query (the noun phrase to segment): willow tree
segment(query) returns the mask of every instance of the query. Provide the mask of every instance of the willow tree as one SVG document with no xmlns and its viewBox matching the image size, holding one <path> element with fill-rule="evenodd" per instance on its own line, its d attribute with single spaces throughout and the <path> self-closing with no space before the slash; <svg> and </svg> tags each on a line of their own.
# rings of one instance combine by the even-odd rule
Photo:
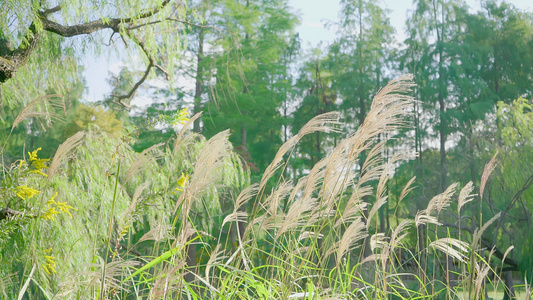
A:
<svg viewBox="0 0 533 300">
<path fill-rule="evenodd" d="M 9 0 L 3 2 L 0 14 L 0 86 L 2 90 L 2 103 L 8 105 L 11 109 L 19 103 L 30 100 L 50 89 L 54 90 L 58 93 L 65 93 L 73 82 L 79 79 L 80 58 L 89 53 L 97 55 L 115 50 L 122 55 L 127 55 L 133 60 L 144 66 L 144 71 L 139 75 L 131 89 L 126 94 L 114 95 L 114 101 L 129 109 L 130 100 L 139 86 L 157 70 L 172 81 L 176 58 L 181 51 L 179 30 L 185 22 L 181 21 L 187 9 L 183 1 L 165 0 L 131 1 L 118 0 L 100 1 L 93 0 L 65 1 L 36 0 L 20 1 Z"/>
</svg>

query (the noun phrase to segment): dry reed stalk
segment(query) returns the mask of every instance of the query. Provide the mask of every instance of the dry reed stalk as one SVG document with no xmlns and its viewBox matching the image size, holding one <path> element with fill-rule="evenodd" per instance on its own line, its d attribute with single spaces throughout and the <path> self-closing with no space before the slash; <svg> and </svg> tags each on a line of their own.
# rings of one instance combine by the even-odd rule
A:
<svg viewBox="0 0 533 300">
<path fill-rule="evenodd" d="M 392 233 L 388 243 L 384 241 L 381 245 L 382 247 L 381 253 L 379 255 L 382 265 L 383 270 L 385 273 L 385 269 L 388 259 L 392 257 L 392 254 L 395 248 L 401 245 L 401 240 L 405 238 L 409 234 L 405 232 L 409 227 L 412 221 L 407 219 L 400 222 Z"/>
<path fill-rule="evenodd" d="M 18 115 L 15 119 L 12 126 L 11 131 L 12 132 L 16 126 L 26 119 L 31 118 L 36 118 L 43 117 L 47 119 L 47 122 L 51 122 L 53 120 L 64 121 L 65 117 L 52 111 L 50 109 L 61 109 L 64 111 L 64 115 L 66 116 L 66 108 L 65 103 L 63 97 L 56 94 L 39 97 L 28 104 Z"/>
<path fill-rule="evenodd" d="M 98 288 L 103 286 L 103 290 L 99 292 L 106 294 L 111 290 L 122 291 L 127 291 L 127 283 L 122 283 L 120 279 L 129 276 L 128 271 L 140 264 L 140 262 L 132 260 L 128 260 L 124 261 L 120 260 L 116 260 L 105 264 L 88 264 L 87 268 L 92 271 L 80 272 L 77 270 L 73 270 L 73 277 L 76 278 L 87 277 L 86 281 L 70 282 L 64 286 L 73 285 L 84 285 L 88 287 L 96 287 Z M 101 282 L 102 278 L 103 268 L 105 268 L 105 272 L 104 283 Z"/>
<path fill-rule="evenodd" d="M 59 146 L 49 167 L 48 172 L 48 182 L 56 175 L 59 168 L 64 158 L 74 149 L 81 144 L 82 139 L 85 135 L 85 131 L 80 131 L 69 138 Z"/>
<path fill-rule="evenodd" d="M 151 240 L 157 242 L 170 238 L 170 235 L 172 230 L 172 226 L 170 225 L 160 223 L 156 223 L 156 225 L 143 235 L 136 243 L 137 244 L 138 244 L 144 241 Z"/>
<path fill-rule="evenodd" d="M 505 259 L 510 252 L 511 251 L 515 248 L 514 247 L 512 244 L 510 247 L 508 247 L 503 256 L 502 261 L 501 259 L 502 263 L 503 264 L 505 260 Z"/>
<path fill-rule="evenodd" d="M 163 268 L 164 270 L 162 275 L 157 276 L 149 293 L 148 299 L 152 300 L 159 299 L 165 299 L 169 298 L 172 291 L 178 290 L 183 287 L 184 283 L 184 273 L 186 266 L 185 262 L 179 259 L 178 261 L 168 265 Z"/>
<path fill-rule="evenodd" d="M 386 203 L 388 196 L 385 196 L 386 191 L 387 183 L 390 178 L 390 174 L 394 168 L 394 164 L 402 160 L 407 160 L 413 158 L 413 154 L 406 152 L 401 152 L 394 155 L 393 156 L 388 163 L 383 165 L 379 168 L 373 168 L 372 171 L 377 170 L 381 173 L 379 179 L 376 191 L 376 198 L 377 200 L 370 211 L 367 218 L 367 230 L 370 225 L 371 221 L 380 208 Z"/>
<path fill-rule="evenodd" d="M 149 182 L 144 182 L 144 183 L 137 187 L 132 198 L 130 205 L 124 211 L 120 216 L 118 224 L 120 224 L 120 228 L 119 226 L 118 230 L 119 235 L 124 229 L 127 224 L 126 224 L 131 218 L 133 212 L 136 208 L 140 200 L 140 197 L 143 191 L 149 186 Z"/>
<path fill-rule="evenodd" d="M 2 291 L 5 298 L 7 299 L 8 297 L 6 293 L 5 292 L 7 291 L 9 286 L 12 286 L 13 280 L 16 276 L 16 273 L 12 273 L 7 275 L 2 278 L 0 278 L 0 291 Z"/>
<path fill-rule="evenodd" d="M 251 185 L 242 190 L 235 202 L 234 208 L 234 212 L 238 210 L 247 202 L 253 197 L 257 195 L 259 187 L 257 183 L 255 183 Z"/>
<path fill-rule="evenodd" d="M 455 258 L 464 263 L 466 263 L 467 256 L 464 254 L 468 252 L 468 245 L 466 242 L 462 241 L 452 238 L 441 238 L 431 243 L 428 247 L 433 247 L 431 248 L 437 249 L 450 256 Z"/>
<path fill-rule="evenodd" d="M 252 184 L 241 191 L 235 202 L 233 212 L 226 216 L 222 223 L 222 227 L 228 222 L 239 222 L 246 223 L 248 215 L 245 211 L 240 211 L 241 207 L 253 197 L 257 195 L 258 189 L 258 184 Z"/>
<path fill-rule="evenodd" d="M 174 289 L 173 285 L 182 284 L 182 280 L 178 280 L 184 278 L 184 272 L 187 265 L 185 260 L 187 255 L 187 247 L 190 247 L 190 239 L 196 232 L 187 218 L 185 218 L 178 234 L 169 248 L 174 249 L 179 248 L 176 253 L 180 253 L 184 254 L 184 258 L 174 255 L 166 265 L 154 273 L 154 278 L 157 278 L 154 283 L 154 287 L 158 287 L 154 293 L 158 295 L 167 295 L 168 292 Z M 156 297 L 155 299 L 160 299 Z"/>
<path fill-rule="evenodd" d="M 259 191 L 263 189 L 267 182 L 281 165 L 283 157 L 288 151 L 292 149 L 303 136 L 315 132 L 338 132 L 335 126 L 341 124 L 338 122 L 340 114 L 337 112 L 329 112 L 317 116 L 312 119 L 305 125 L 301 128 L 297 135 L 294 136 L 284 143 L 279 149 L 271 163 L 266 169 L 261 179 Z"/>
<path fill-rule="evenodd" d="M 370 239 L 370 243 L 371 251 L 373 252 L 377 250 L 375 249 L 381 249 L 386 245 L 388 238 L 389 237 L 385 236 L 385 233 L 376 233 L 372 235 Z M 377 257 L 380 257 L 380 255 L 377 255 Z"/>
<path fill-rule="evenodd" d="M 412 185 L 415 181 L 416 179 L 416 175 L 409 180 L 409 181 L 404 187 L 400 195 L 399 202 L 400 202 L 416 187 L 412 187 Z"/>
<path fill-rule="evenodd" d="M 325 175 L 325 168 L 329 161 L 329 155 L 315 164 L 307 176 L 306 185 L 305 183 L 303 198 L 311 197 L 313 193 L 319 188 L 320 183 L 322 183 Z"/>
<path fill-rule="evenodd" d="M 223 259 L 227 258 L 227 256 L 223 256 L 220 254 L 224 254 L 224 250 L 220 250 L 221 246 L 221 244 L 217 244 L 215 248 L 211 253 L 210 257 L 206 265 L 205 276 L 206 281 L 210 282 L 210 272 L 211 268 L 220 263 Z"/>
<path fill-rule="evenodd" d="M 366 220 L 366 224 L 367 230 L 370 226 L 371 220 L 372 220 L 374 215 L 378 212 L 379 208 L 380 208 L 385 204 L 388 197 L 389 196 L 385 196 L 385 197 L 378 198 L 372 207 L 370 211 Z"/>
<path fill-rule="evenodd" d="M 192 225 L 188 219 L 185 219 L 182 225 L 181 225 L 179 233 L 174 240 L 171 247 L 172 248 L 180 247 L 185 248 L 192 235 L 194 235 L 196 232 Z"/>
<path fill-rule="evenodd" d="M 408 114 L 414 98 L 403 93 L 409 93 L 411 89 L 415 85 L 412 81 L 413 75 L 405 75 L 400 78 L 391 82 L 377 93 L 373 100 L 369 113 L 354 135 L 348 138 L 351 148 L 349 152 L 349 157 L 350 161 L 354 161 L 359 154 L 365 149 L 369 147 L 368 143 L 381 134 L 385 134 L 392 133 L 399 128 L 405 126 L 406 122 L 403 117 Z"/>
<path fill-rule="evenodd" d="M 363 205 L 365 205 L 361 208 L 365 209 L 368 204 L 368 203 L 363 202 L 363 200 L 366 196 L 370 196 L 373 192 L 373 187 L 369 185 L 365 186 L 359 187 L 357 187 L 354 189 L 350 198 L 348 201 L 347 206 L 354 205 L 359 205 L 360 202 Z"/>
<path fill-rule="evenodd" d="M 498 153 L 496 153 L 489 162 L 485 166 L 484 171 L 481 178 L 480 189 L 480 196 L 481 200 L 483 198 L 483 194 L 485 187 L 486 184 L 490 175 L 495 168 L 496 166 L 496 160 Z"/>
<path fill-rule="evenodd" d="M 390 178 L 390 173 L 392 172 L 393 168 L 393 163 L 389 162 L 389 163 L 384 164 L 383 170 L 380 176 L 376 190 L 376 198 L 378 199 L 386 197 L 385 195 L 387 188 L 387 183 Z"/>
<path fill-rule="evenodd" d="M 477 276 L 475 280 L 475 296 L 476 300 L 479 299 L 481 289 L 487 275 L 490 270 L 490 266 L 486 264 L 484 264 L 481 266 L 477 264 L 476 265 L 476 270 Z"/>
<path fill-rule="evenodd" d="M 182 216 L 186 218 L 195 200 L 199 199 L 203 192 L 204 191 L 219 178 L 219 173 L 225 159 L 230 155 L 232 147 L 228 139 L 230 134 L 228 129 L 214 136 L 205 143 L 201 150 L 189 182 L 189 185 L 185 187 L 175 206 L 175 212 L 181 204 L 182 206 Z"/>
<path fill-rule="evenodd" d="M 454 183 L 451 185 L 442 193 L 433 197 L 428 204 L 426 211 L 427 215 L 430 215 L 435 209 L 439 214 L 442 210 L 450 205 L 450 202 L 451 198 L 455 192 L 456 186 L 457 188 L 458 183 Z"/>
<path fill-rule="evenodd" d="M 307 183 L 308 177 L 309 176 L 304 176 L 298 180 L 298 182 L 293 189 L 290 194 L 287 202 L 289 206 L 290 205 L 291 205 L 298 194 L 302 192 L 302 190 Z"/>
<path fill-rule="evenodd" d="M 231 222 L 235 222 L 246 223 L 248 219 L 248 215 L 246 212 L 242 211 L 234 211 L 225 217 L 221 226 L 222 228 L 226 223 Z"/>
<path fill-rule="evenodd" d="M 481 227 L 481 229 L 476 228 L 473 235 L 471 248 L 476 251 L 478 244 L 479 246 L 482 236 L 483 232 L 495 221 L 500 217 L 502 213 L 500 212 L 494 216 Z"/>
<path fill-rule="evenodd" d="M 347 204 L 343 212 L 342 211 L 342 216 L 338 219 L 334 225 L 334 228 L 338 228 L 341 225 L 347 224 L 354 221 L 359 218 L 360 218 L 362 210 L 363 212 L 366 207 L 367 207 L 367 203 L 363 202 L 360 198 L 356 200 L 354 200 L 350 199 Z M 352 196 L 359 193 L 353 192 Z M 367 194 L 370 195 L 371 193 Z"/>
<path fill-rule="evenodd" d="M 460 211 L 463 206 L 467 203 L 473 201 L 473 200 L 476 195 L 477 194 L 471 194 L 471 193 L 474 189 L 473 183 L 471 181 L 467 184 L 461 189 L 458 200 L 458 206 L 457 211 L 458 215 L 460 215 Z"/>
<path fill-rule="evenodd" d="M 367 156 L 365 161 L 364 161 L 360 171 L 361 174 L 367 173 L 369 169 L 373 167 L 382 165 L 383 163 L 383 159 L 381 155 L 383 153 L 386 140 L 382 140 L 374 145 L 367 153 Z M 371 145 L 368 142 L 367 145 Z"/>
<path fill-rule="evenodd" d="M 287 213 L 284 217 L 283 223 L 281 225 L 277 233 L 276 238 L 277 238 L 287 231 L 298 227 L 307 224 L 313 224 L 314 221 L 316 221 L 315 217 L 309 213 L 318 206 L 318 202 L 315 198 L 311 197 L 304 197 L 296 200 L 290 207 Z"/>
<path fill-rule="evenodd" d="M 325 206 L 326 211 L 332 210 L 335 204 L 335 201 L 339 194 L 351 185 L 355 177 L 355 173 L 352 171 L 345 152 L 334 152 L 329 158 L 324 174 L 324 179 L 322 191 L 322 205 Z"/>
<path fill-rule="evenodd" d="M 147 164 L 151 162 L 155 162 L 158 159 L 162 157 L 162 153 L 157 151 L 159 147 L 163 146 L 165 143 L 160 143 L 152 146 L 146 149 L 139 154 L 137 156 L 126 173 L 126 175 L 123 184 L 124 185 L 134 176 L 139 173 L 145 169 Z"/>
<path fill-rule="evenodd" d="M 289 195 L 293 189 L 292 181 L 284 181 L 277 185 L 276 189 L 269 195 L 265 201 L 267 212 L 271 215 L 276 215 L 281 201 L 283 199 Z"/>
<path fill-rule="evenodd" d="M 364 184 L 369 182 L 372 181 L 377 180 L 380 178 L 385 166 L 381 164 L 380 164 L 370 168 L 369 168 L 363 173 L 361 175 L 357 183 L 356 188 L 361 188 Z"/>
<path fill-rule="evenodd" d="M 255 224 L 259 226 L 255 229 L 258 231 L 266 231 L 275 229 L 280 227 L 285 220 L 285 214 L 279 214 L 272 216 L 267 214 L 263 214 L 251 220 L 249 224 L 245 230 L 244 237 L 248 237 L 249 235 L 253 233 Z"/>
<path fill-rule="evenodd" d="M 191 124 L 193 124 L 195 120 L 199 118 L 202 114 L 202 112 L 199 112 L 189 119 L 183 126 L 178 134 L 174 143 L 173 152 L 174 156 L 176 154 L 183 145 L 185 140 L 183 138 L 184 133 L 185 133 Z"/>
<path fill-rule="evenodd" d="M 417 229 L 420 225 L 427 224 L 434 224 L 439 226 L 443 224 L 439 222 L 438 222 L 437 218 L 432 216 L 428 214 L 426 210 L 419 210 L 415 216 L 415 222 Z"/>
<path fill-rule="evenodd" d="M 324 235 L 320 233 L 309 231 L 302 231 L 298 237 L 298 241 L 300 241 L 304 239 L 310 238 L 314 238 L 319 239 L 323 238 Z"/>
<path fill-rule="evenodd" d="M 367 234 L 366 230 L 365 225 L 361 218 L 358 218 L 351 223 L 346 230 L 343 235 L 341 239 L 333 245 L 327 253 L 332 253 L 336 249 L 337 266 L 340 265 L 342 257 L 350 250 L 354 248 L 353 247 L 357 242 L 366 238 Z"/>
</svg>

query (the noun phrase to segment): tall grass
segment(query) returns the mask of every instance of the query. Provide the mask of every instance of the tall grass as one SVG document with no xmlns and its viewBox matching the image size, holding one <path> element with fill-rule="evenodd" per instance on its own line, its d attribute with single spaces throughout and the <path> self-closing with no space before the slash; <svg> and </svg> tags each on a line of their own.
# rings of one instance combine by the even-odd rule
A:
<svg viewBox="0 0 533 300">
<path fill-rule="evenodd" d="M 338 113 L 328 113 L 314 118 L 282 146 L 258 184 L 251 184 L 248 173 L 241 161 L 232 151 L 227 130 L 208 140 L 186 130 L 193 117 L 174 141 L 157 145 L 137 154 L 124 142 L 114 140 L 93 130 L 67 140 L 51 163 L 47 179 L 27 174 L 15 166 L 5 172 L 4 185 L 10 180 L 12 188 L 3 190 L 6 197 L 22 184 L 38 187 L 41 193 L 18 207 L 25 215 L 7 217 L 0 225 L 14 228 L 1 238 L 0 286 L 5 299 L 43 298 L 48 299 L 416 299 L 458 298 L 483 299 L 486 291 L 498 285 L 500 275 L 490 266 L 491 254 L 483 250 L 480 239 L 493 220 L 466 235 L 443 225 L 448 207 L 453 206 L 459 215 L 474 204 L 473 183 L 465 184 L 455 199 L 459 185 L 455 184 L 428 201 L 427 207 L 411 218 L 405 216 L 394 226 L 381 232 L 377 215 L 388 199 L 387 183 L 396 164 L 414 157 L 406 148 L 389 157 L 383 157 L 385 142 L 404 126 L 414 100 L 409 94 L 413 84 L 409 75 L 390 83 L 376 94 L 365 122 L 354 133 L 350 134 L 310 170 L 308 175 L 293 182 L 283 176 L 295 146 L 302 137 L 313 132 L 338 131 L 339 117 Z M 47 201 L 56 191 L 56 201 L 67 202 L 78 211 L 72 211 L 72 218 L 62 213 L 52 221 L 36 217 L 29 222 L 23 222 L 31 213 L 39 217 Z M 415 186 L 412 178 L 398 197 L 404 203 L 409 202 L 409 193 Z M 494 164 L 493 160 L 484 171 L 480 194 Z"/>
</svg>

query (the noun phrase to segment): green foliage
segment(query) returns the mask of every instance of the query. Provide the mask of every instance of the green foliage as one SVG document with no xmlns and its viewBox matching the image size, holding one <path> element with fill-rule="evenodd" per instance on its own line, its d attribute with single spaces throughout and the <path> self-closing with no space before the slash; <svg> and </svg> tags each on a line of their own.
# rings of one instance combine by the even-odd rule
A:
<svg viewBox="0 0 533 300">
<path fill-rule="evenodd" d="M 87 106 L 83 104 L 80 104 L 74 114 L 76 118 L 73 125 L 68 127 L 75 132 L 86 130 L 91 126 L 95 126 L 100 129 L 103 133 L 107 134 L 113 137 L 119 137 L 122 132 L 122 128 L 123 122 L 116 119 L 115 114 L 113 111 L 106 110 L 100 106 L 92 107 Z"/>
<path fill-rule="evenodd" d="M 499 124 L 496 149 L 500 154 L 500 163 L 498 175 L 492 183 L 490 191 L 493 204 L 498 210 L 506 212 L 499 228 L 500 231 L 494 234 L 506 245 L 514 245 L 518 250 L 513 257 L 519 261 L 520 269 L 524 275 L 532 276 L 533 262 L 531 255 L 531 246 L 533 242 L 533 228 L 528 220 L 533 218 L 532 212 L 527 208 L 533 206 L 533 190 L 530 182 L 533 175 L 531 171 L 533 167 L 532 140 L 533 120 L 532 101 L 520 98 L 509 104 L 498 102 L 498 112 Z M 504 228 L 508 233 L 503 232 Z M 522 167 L 517 168 L 518 164 Z"/>
<path fill-rule="evenodd" d="M 35 48 L 10 80 L 0 82 L 0 125 L 2 166 L 0 196 L 0 298 L 11 299 L 19 297 L 66 299 L 76 298 L 229 299 L 415 298 L 419 299 L 484 298 L 483 291 L 501 289 L 505 270 L 521 271 L 520 277 L 531 283 L 533 180 L 532 103 L 524 98 L 531 96 L 533 17 L 509 4 L 484 1 L 479 12 L 472 13 L 461 0 L 418 0 L 408 21 L 405 48 L 397 47 L 386 11 L 376 0 L 341 1 L 337 39 L 330 45 L 303 56 L 295 30 L 298 21 L 285 0 L 255 1 L 197 0 L 186 4 L 163 1 L 100 1 L 70 2 L 48 12 L 56 2 L 6 2 L 0 14 L 0 73 L 19 51 Z M 116 50 L 135 62 L 108 81 L 114 90 L 99 106 L 80 102 L 84 88 L 79 61 L 87 53 L 98 54 Z M 49 22 L 80 25 L 90 21 L 116 27 L 73 39 L 50 30 Z M 387 78 L 406 70 L 415 74 L 417 102 L 410 101 L 408 87 L 377 93 Z M 185 127 L 187 109 L 197 113 L 204 109 L 204 118 L 195 120 L 192 133 Z M 136 92 L 155 101 L 145 108 L 130 107 Z M 79 146 L 69 138 L 82 129 L 88 132 Z M 194 90 L 178 82 L 194 81 Z M 414 145 L 419 157 L 407 154 Z M 494 152 L 499 154 L 483 171 Z M 32 45 L 32 32 L 40 41 Z M 160 89 L 162 77 L 169 83 Z"/>
<path fill-rule="evenodd" d="M 221 27 L 231 33 L 214 42 L 224 50 L 211 59 L 215 61 L 216 84 L 209 104 L 206 109 L 209 113 L 204 124 L 204 131 L 207 136 L 211 136 L 217 132 L 230 128 L 234 133 L 231 139 L 234 144 L 242 146 L 243 154 L 251 156 L 249 163 L 263 171 L 273 157 L 282 140 L 281 126 L 283 121 L 278 108 L 288 98 L 290 88 L 288 59 L 290 55 L 293 32 L 297 18 L 289 12 L 286 0 L 268 2 L 254 1 L 232 1 L 224 2 L 221 8 L 224 16 Z"/>
</svg>

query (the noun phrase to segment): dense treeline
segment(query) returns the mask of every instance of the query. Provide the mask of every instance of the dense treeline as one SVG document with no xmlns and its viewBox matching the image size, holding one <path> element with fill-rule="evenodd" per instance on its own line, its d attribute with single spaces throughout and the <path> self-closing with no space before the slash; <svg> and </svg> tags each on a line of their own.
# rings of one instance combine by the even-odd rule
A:
<svg viewBox="0 0 533 300">
<path fill-rule="evenodd" d="M 441 271 L 446 287 L 461 281 L 459 274 L 483 274 L 483 261 L 505 284 L 505 298 L 514 297 L 513 280 L 533 281 L 533 135 L 533 13 L 519 10 L 507 2 L 484 1 L 475 13 L 461 0 L 416 0 L 406 22 L 405 41 L 397 41 L 386 10 L 378 0 L 341 0 L 336 39 L 320 48 L 304 50 L 295 29 L 299 22 L 297 13 L 286 0 L 197 0 L 188 2 L 154 1 L 143 3 L 101 2 L 89 14 L 66 2 L 17 5 L 17 1 L 6 1 L 7 10 L 0 11 L 0 117 L 3 170 L 0 209 L 2 259 L 13 267 L 2 267 L 0 285 L 11 286 L 3 296 L 16 294 L 9 277 L 18 283 L 30 280 L 37 247 L 31 252 L 27 237 L 38 239 L 44 229 L 59 235 L 61 225 L 38 230 L 39 223 L 16 216 L 47 217 L 53 207 L 70 216 L 75 208 L 88 219 L 65 218 L 65 224 L 86 229 L 66 238 L 55 237 L 70 247 L 95 247 L 88 252 L 77 248 L 78 260 L 104 266 L 100 289 L 92 284 L 87 290 L 103 299 L 107 293 L 119 292 L 124 281 L 105 277 L 106 263 L 112 264 L 122 248 L 129 255 L 168 258 L 183 250 L 183 265 L 208 273 L 219 246 L 243 256 L 230 266 L 243 272 L 199 290 L 190 285 L 187 293 L 206 295 L 231 284 L 250 286 L 260 283 L 276 297 L 286 297 L 299 289 L 274 292 L 264 274 L 283 273 L 278 261 L 292 259 L 295 269 L 308 263 L 321 270 L 339 270 L 344 252 L 311 253 L 293 256 L 283 252 L 304 240 L 291 230 L 300 227 L 324 236 L 301 246 L 325 250 L 349 230 L 359 223 L 371 237 L 353 237 L 363 245 L 345 259 L 373 257 L 380 234 L 395 235 L 405 220 L 432 214 L 429 206 L 438 194 L 448 200 L 456 190 L 460 201 L 446 202 L 450 207 L 426 223 L 419 221 L 403 243 L 408 251 L 398 250 L 393 260 L 401 263 L 396 273 L 416 261 L 424 273 L 417 276 L 423 295 L 438 296 L 438 288 L 425 280 Z M 136 61 L 111 77 L 112 93 L 99 103 L 84 103 L 81 57 L 89 52 L 115 51 Z M 28 177 L 44 175 L 46 158 L 61 162 L 60 144 L 80 131 L 89 132 L 63 177 L 43 180 Z M 331 220 L 311 226 L 300 220 L 287 228 L 283 227 L 295 205 L 312 196 L 320 200 L 315 205 L 334 212 Z M 426 257 L 421 250 L 433 245 L 437 239 L 451 236 L 472 246 L 469 263 L 451 272 L 449 266 L 468 257 L 457 255 Z M 417 101 L 391 102 L 379 114 L 379 90 L 390 81 L 406 73 L 414 74 L 414 86 L 411 92 L 399 87 L 392 92 L 412 95 Z M 363 131 L 367 134 L 355 157 L 334 167 L 334 155 L 352 157 L 339 150 Z M 327 271 L 323 281 L 302 280 L 303 291 L 336 286 Z M 48 185 L 68 191 L 59 194 L 65 201 L 89 190 L 86 200 L 61 202 L 43 190 Z M 297 184 L 321 171 L 323 178 L 299 195 Z M 367 225 L 336 212 L 352 206 Z M 51 254 L 40 258 L 46 274 L 55 273 Z M 381 128 L 374 115 L 387 120 L 387 113 L 404 117 Z M 53 289 L 67 295 L 63 287 L 51 285 L 29 292 L 46 295 Z M 41 202 L 25 202 L 41 191 L 22 188 L 34 184 L 43 189 Z M 361 189 L 361 200 L 369 205 L 351 203 L 363 182 L 375 192 Z M 246 265 L 252 262 L 270 266 L 258 272 L 265 283 Z M 180 236 L 166 248 L 157 246 L 174 231 Z M 325 171 L 340 173 L 343 165 L 355 175 L 333 178 Z M 308 120 L 332 112 L 320 122 L 307 132 Z M 248 186 L 243 198 L 256 200 L 238 204 L 232 201 Z M 371 283 L 385 294 L 369 294 L 384 298 L 390 285 Z M 312 277 L 312 272 L 290 269 L 286 273 Z M 309 220 L 328 219 L 309 208 Z M 149 232 L 151 243 L 131 243 Z M 154 279 L 172 269 L 170 265 L 152 273 Z M 134 107 L 139 95 L 150 105 Z M 98 222 L 83 224 L 98 210 Z M 367 132 L 364 123 L 376 126 L 376 134 Z M 288 286 L 290 275 L 280 275 L 280 282 Z M 331 181 L 342 182 L 342 189 L 325 184 Z M 145 199 L 136 203 L 144 189 L 150 190 Z M 187 283 L 197 280 L 190 272 L 184 277 Z M 207 154 L 208 147 L 218 147 L 219 153 Z M 202 158 L 216 166 L 200 167 Z M 195 190 L 183 189 L 189 178 Z M 149 289 L 150 283 L 138 279 L 142 288 Z M 254 297 L 261 298 L 260 288 L 254 287 Z M 64 254 L 73 250 L 53 245 Z M 333 208 L 328 197 L 339 199 Z M 250 243 L 250 252 L 244 250 L 243 242 Z M 462 280 L 473 284 L 475 275 Z M 189 120 L 186 108 L 192 115 L 203 114 Z M 105 6 L 111 15 L 102 17 Z M 189 124 L 194 133 L 184 133 Z M 21 253 L 20 261 L 9 261 Z M 235 228 L 223 226 L 234 221 Z M 154 227 L 166 234 L 151 232 Z M 440 297 L 451 297 L 448 290 Z M 212 272 L 231 272 L 222 268 Z M 295 146 L 286 152 L 285 145 Z"/>
</svg>

